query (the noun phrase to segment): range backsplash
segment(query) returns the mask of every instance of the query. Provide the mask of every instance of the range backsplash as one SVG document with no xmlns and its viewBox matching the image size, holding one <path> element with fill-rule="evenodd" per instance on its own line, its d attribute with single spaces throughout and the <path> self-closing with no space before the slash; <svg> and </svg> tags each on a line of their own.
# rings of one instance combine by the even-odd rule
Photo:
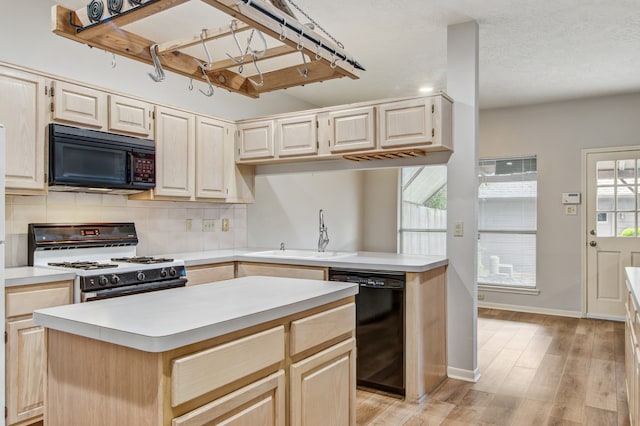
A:
<svg viewBox="0 0 640 426">
<path fill-rule="evenodd" d="M 118 222 L 134 221 L 139 234 L 138 254 L 147 255 L 244 247 L 247 245 L 247 207 L 242 204 L 232 205 L 209 203 L 182 202 L 142 201 L 129 200 L 127 196 L 83 193 L 51 192 L 46 196 L 6 196 L 6 228 L 5 267 L 22 266 L 27 265 L 27 224 L 32 223 Z M 213 232 L 202 232 L 202 219 L 213 219 L 215 223 Z M 229 219 L 229 231 L 222 233 L 221 224 L 223 218 Z M 188 230 L 189 219 L 192 229 Z"/>
</svg>

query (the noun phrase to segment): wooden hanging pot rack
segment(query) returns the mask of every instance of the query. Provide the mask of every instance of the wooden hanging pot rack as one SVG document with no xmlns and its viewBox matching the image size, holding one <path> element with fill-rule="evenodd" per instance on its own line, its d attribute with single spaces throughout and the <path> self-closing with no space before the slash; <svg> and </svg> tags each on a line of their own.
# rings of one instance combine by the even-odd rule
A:
<svg viewBox="0 0 640 426">
<path fill-rule="evenodd" d="M 52 7 L 52 31 L 60 36 L 119 55 L 155 66 L 159 65 L 162 71 L 168 71 L 257 99 L 263 93 L 343 77 L 358 79 L 363 67 L 337 43 L 327 39 L 274 6 L 262 0 L 145 0 L 139 1 L 119 2 L 122 10 L 117 12 L 110 9 L 111 16 L 97 19 L 91 15 L 90 6 L 75 11 L 58 4 Z M 202 2 L 230 16 L 231 23 L 226 27 L 193 31 L 182 39 L 170 41 L 155 41 L 122 28 L 190 1 Z M 210 62 L 204 70 L 200 64 L 206 61 L 182 51 L 198 44 L 226 37 L 248 30 L 256 30 L 275 40 L 276 45 L 265 49 L 260 57 L 244 56 Z M 256 75 L 242 75 L 240 66 L 283 56 L 296 53 L 300 60 L 298 65 L 285 67 L 260 73 L 260 84 L 256 84 Z M 152 49 L 156 55 L 160 64 L 154 64 Z"/>
</svg>

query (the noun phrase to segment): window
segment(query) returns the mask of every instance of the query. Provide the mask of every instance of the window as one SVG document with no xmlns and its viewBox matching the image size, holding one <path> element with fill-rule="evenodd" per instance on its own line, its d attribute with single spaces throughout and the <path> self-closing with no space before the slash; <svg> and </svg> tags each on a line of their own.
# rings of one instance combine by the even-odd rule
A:
<svg viewBox="0 0 640 426">
<path fill-rule="evenodd" d="M 447 198 L 446 183 L 447 170 L 445 165 L 437 165 L 433 166 L 411 167 L 401 168 L 401 205 L 399 235 L 399 245 L 401 253 L 410 254 L 435 255 L 446 255 Z"/>
<path fill-rule="evenodd" d="M 537 221 L 537 166 L 536 157 L 525 157 L 521 158 L 491 159 L 481 160 L 479 164 L 479 181 L 478 196 L 479 200 L 478 221 L 479 238 L 478 243 L 478 283 L 486 285 L 531 288 L 536 286 L 536 243 Z"/>
<path fill-rule="evenodd" d="M 597 182 L 597 223 L 596 236 L 601 237 L 640 237 L 640 184 L 638 178 L 640 174 L 640 160 L 632 158 L 628 159 L 600 161 L 596 162 Z"/>
</svg>

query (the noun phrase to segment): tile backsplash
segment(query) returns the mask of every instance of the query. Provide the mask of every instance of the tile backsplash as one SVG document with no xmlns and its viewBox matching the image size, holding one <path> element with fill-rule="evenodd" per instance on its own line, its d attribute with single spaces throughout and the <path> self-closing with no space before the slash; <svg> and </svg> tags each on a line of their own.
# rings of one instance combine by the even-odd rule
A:
<svg viewBox="0 0 640 426">
<path fill-rule="evenodd" d="M 46 196 L 6 196 L 6 236 L 5 267 L 22 266 L 27 265 L 27 229 L 29 223 L 127 222 L 134 222 L 139 235 L 138 255 L 147 255 L 245 247 L 247 243 L 247 206 L 242 204 L 231 205 L 225 204 L 186 202 L 144 201 L 129 200 L 127 196 L 85 193 L 51 192 Z M 214 231 L 203 232 L 203 220 L 214 220 Z M 229 219 L 229 231 L 222 232 L 222 219 Z"/>
</svg>

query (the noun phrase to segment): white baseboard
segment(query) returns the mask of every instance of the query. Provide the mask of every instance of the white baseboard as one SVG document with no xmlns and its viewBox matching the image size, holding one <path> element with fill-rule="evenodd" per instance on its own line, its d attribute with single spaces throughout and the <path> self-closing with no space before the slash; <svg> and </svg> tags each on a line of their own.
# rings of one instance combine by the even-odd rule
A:
<svg viewBox="0 0 640 426">
<path fill-rule="evenodd" d="M 626 321 L 624 316 L 612 316 L 600 315 L 586 314 L 586 318 L 597 319 L 608 320 L 613 321 L 622 322 Z"/>
<path fill-rule="evenodd" d="M 583 316 L 582 312 L 578 311 L 573 311 L 552 309 L 528 306 L 504 304 L 478 301 L 478 307 L 521 312 L 539 314 L 559 316 L 578 318 L 582 318 Z"/>
<path fill-rule="evenodd" d="M 461 369 L 449 366 L 447 370 L 447 374 L 448 378 L 461 380 L 464 381 L 476 383 L 480 377 L 480 373 L 477 367 L 474 371 L 469 370 Z"/>
</svg>

